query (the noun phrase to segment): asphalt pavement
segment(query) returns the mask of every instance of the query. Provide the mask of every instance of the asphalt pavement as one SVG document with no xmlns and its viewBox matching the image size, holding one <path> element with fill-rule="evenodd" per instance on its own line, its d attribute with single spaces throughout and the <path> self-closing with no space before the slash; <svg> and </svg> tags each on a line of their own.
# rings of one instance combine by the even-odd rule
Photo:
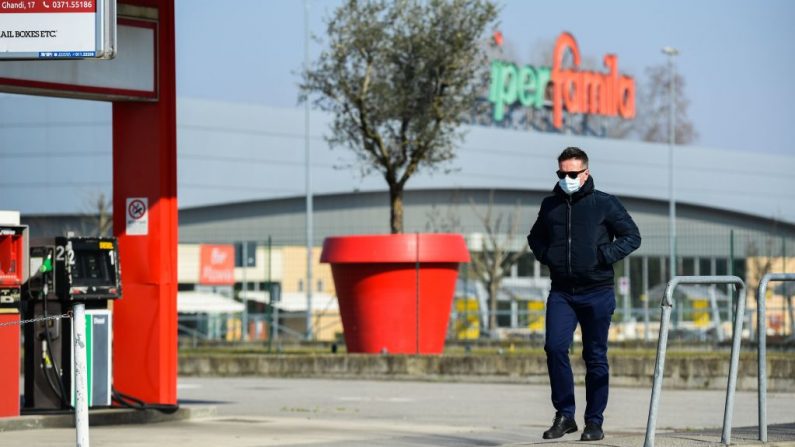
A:
<svg viewBox="0 0 795 447">
<path fill-rule="evenodd" d="M 182 406 L 215 408 L 214 412 L 196 412 L 206 417 L 191 420 L 141 425 L 97 426 L 90 429 L 91 445 L 128 447 L 139 446 L 324 446 L 502 446 L 548 444 L 581 445 L 578 432 L 553 442 L 541 440 L 541 434 L 550 424 L 554 415 L 547 386 L 511 384 L 253 378 L 181 378 L 177 389 Z M 700 446 L 719 445 L 725 391 L 663 390 L 659 416 L 657 446 Z M 605 417 L 606 440 L 587 445 L 612 446 L 642 445 L 648 413 L 649 389 L 613 387 Z M 771 393 L 767 398 L 771 445 L 795 445 L 795 393 Z M 0 433 L 0 446 L 75 446 L 74 429 L 54 428 Z M 757 407 L 755 392 L 738 392 L 735 408 L 733 442 L 750 445 L 756 434 Z M 584 407 L 584 388 L 577 386 L 577 421 L 582 427 L 582 411 Z"/>
</svg>

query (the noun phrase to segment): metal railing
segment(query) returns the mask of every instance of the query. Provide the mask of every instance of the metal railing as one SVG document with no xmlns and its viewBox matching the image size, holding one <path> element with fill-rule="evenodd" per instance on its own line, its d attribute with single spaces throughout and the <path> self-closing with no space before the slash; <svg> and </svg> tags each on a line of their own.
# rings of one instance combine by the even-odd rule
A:
<svg viewBox="0 0 795 447">
<path fill-rule="evenodd" d="M 214 314 L 201 313 L 197 314 L 178 314 L 178 336 L 181 341 L 196 347 L 199 342 L 216 342 L 245 343 L 245 331 L 240 313 L 232 313 Z M 304 313 L 280 313 L 278 317 L 280 324 L 276 324 L 275 313 L 250 313 L 248 318 L 249 328 L 249 341 L 275 341 L 285 338 L 292 341 L 305 339 L 305 332 L 290 327 L 290 323 L 300 319 L 302 324 L 293 326 L 302 326 L 305 319 Z M 255 338 L 251 325 L 255 323 L 265 323 L 266 335 Z M 331 324 L 314 321 L 314 331 L 321 331 Z M 230 326 L 229 322 L 236 322 L 238 326 Z"/>
<path fill-rule="evenodd" d="M 660 398 L 671 313 L 673 305 L 673 295 L 677 286 L 681 284 L 698 284 L 702 285 L 725 284 L 731 284 L 740 287 L 740 292 L 737 296 L 737 308 L 734 320 L 733 339 L 729 375 L 728 381 L 721 442 L 729 446 L 731 435 L 731 425 L 738 368 L 746 297 L 745 292 L 745 284 L 741 278 L 734 276 L 675 276 L 668 282 L 661 305 L 662 311 L 660 330 L 649 414 L 644 447 L 654 447 L 656 422 Z"/>
<path fill-rule="evenodd" d="M 758 400 L 759 440 L 763 442 L 767 442 L 767 416 L 766 411 L 767 383 L 766 360 L 766 342 L 767 330 L 766 307 L 766 292 L 769 281 L 795 281 L 795 274 L 777 273 L 769 273 L 764 275 L 760 281 L 757 293 L 757 327 L 758 349 Z"/>
</svg>

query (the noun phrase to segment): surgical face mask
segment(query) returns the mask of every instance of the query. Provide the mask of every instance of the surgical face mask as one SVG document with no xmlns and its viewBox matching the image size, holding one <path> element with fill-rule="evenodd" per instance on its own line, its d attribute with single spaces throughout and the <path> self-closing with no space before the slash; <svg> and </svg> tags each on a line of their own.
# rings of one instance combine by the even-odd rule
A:
<svg viewBox="0 0 795 447">
<path fill-rule="evenodd" d="M 564 192 L 569 195 L 573 194 L 580 189 L 580 185 L 579 178 L 572 179 L 568 176 L 564 176 L 563 178 L 559 180 L 559 185 Z"/>
</svg>

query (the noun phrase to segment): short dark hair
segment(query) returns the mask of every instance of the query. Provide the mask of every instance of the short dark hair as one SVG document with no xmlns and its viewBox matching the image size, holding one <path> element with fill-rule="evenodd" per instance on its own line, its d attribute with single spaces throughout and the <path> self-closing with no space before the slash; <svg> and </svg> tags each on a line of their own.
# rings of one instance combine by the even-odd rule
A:
<svg viewBox="0 0 795 447">
<path fill-rule="evenodd" d="M 559 163 L 563 161 L 571 159 L 575 159 L 580 160 L 585 168 L 589 167 L 588 166 L 588 156 L 584 151 L 577 147 L 568 147 L 562 151 L 558 158 Z"/>
</svg>

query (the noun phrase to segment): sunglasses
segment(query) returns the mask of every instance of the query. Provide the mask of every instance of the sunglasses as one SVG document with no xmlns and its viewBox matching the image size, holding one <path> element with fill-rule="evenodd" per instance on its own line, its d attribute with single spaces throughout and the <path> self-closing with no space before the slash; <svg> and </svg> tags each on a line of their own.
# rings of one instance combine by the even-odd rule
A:
<svg viewBox="0 0 795 447">
<path fill-rule="evenodd" d="M 577 179 L 578 175 L 586 171 L 588 169 L 587 168 L 579 171 L 575 171 L 565 172 L 560 170 L 556 171 L 556 173 L 559 179 L 563 179 L 566 175 L 567 176 L 572 179 Z"/>
</svg>

